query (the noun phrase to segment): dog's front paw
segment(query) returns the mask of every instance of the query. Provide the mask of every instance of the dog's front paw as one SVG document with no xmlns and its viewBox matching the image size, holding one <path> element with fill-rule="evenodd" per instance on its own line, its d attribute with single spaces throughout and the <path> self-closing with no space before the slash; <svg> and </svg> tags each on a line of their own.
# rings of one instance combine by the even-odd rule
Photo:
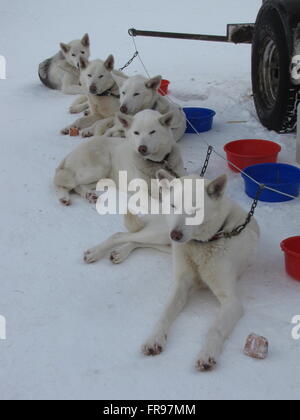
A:
<svg viewBox="0 0 300 420">
<path fill-rule="evenodd" d="M 164 350 L 166 345 L 167 339 L 167 334 L 163 334 L 161 335 L 154 336 L 147 341 L 142 347 L 142 351 L 144 355 L 149 356 L 155 356 L 160 355 Z"/>
<path fill-rule="evenodd" d="M 112 251 L 110 257 L 111 262 L 114 264 L 120 264 L 125 260 L 126 260 L 130 253 L 130 251 L 126 245 L 124 245 L 124 246 Z"/>
<path fill-rule="evenodd" d="M 68 198 L 62 198 L 59 200 L 61 204 L 67 207 L 71 205 L 71 200 Z"/>
<path fill-rule="evenodd" d="M 68 135 L 70 131 L 70 128 L 68 127 L 63 129 L 59 132 L 63 135 Z"/>
<path fill-rule="evenodd" d="M 103 256 L 98 250 L 97 248 L 98 247 L 87 250 L 84 254 L 84 261 L 88 264 L 92 264 L 100 260 Z"/>
<path fill-rule="evenodd" d="M 83 130 L 82 130 L 81 134 L 83 139 L 84 138 L 92 137 L 94 134 L 91 130 L 87 129 Z"/>
<path fill-rule="evenodd" d="M 212 356 L 207 354 L 200 354 L 199 358 L 196 363 L 196 369 L 201 372 L 206 372 L 211 371 L 216 367 L 217 363 L 215 357 Z"/>
<path fill-rule="evenodd" d="M 99 197 L 98 197 L 97 193 L 92 192 L 88 192 L 86 195 L 86 199 L 92 204 L 96 204 Z"/>
<path fill-rule="evenodd" d="M 69 113 L 72 114 L 77 114 L 78 113 L 78 109 L 75 107 L 71 106 L 69 109 Z"/>
</svg>

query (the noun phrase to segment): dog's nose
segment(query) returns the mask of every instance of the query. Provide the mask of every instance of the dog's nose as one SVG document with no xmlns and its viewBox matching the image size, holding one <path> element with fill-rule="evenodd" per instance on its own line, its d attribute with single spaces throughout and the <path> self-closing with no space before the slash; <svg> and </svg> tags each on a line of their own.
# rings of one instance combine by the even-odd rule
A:
<svg viewBox="0 0 300 420">
<path fill-rule="evenodd" d="M 181 241 L 183 237 L 183 233 L 177 230 L 173 230 L 171 233 L 171 239 L 174 241 Z"/>
<path fill-rule="evenodd" d="M 97 88 L 96 85 L 91 85 L 89 91 L 90 89 L 90 93 L 95 94 L 97 92 Z"/>
<path fill-rule="evenodd" d="M 142 145 L 142 146 L 139 147 L 138 150 L 140 154 L 145 155 L 147 154 L 148 150 L 147 146 Z"/>
<path fill-rule="evenodd" d="M 125 114 L 129 113 L 128 112 L 128 109 L 126 105 L 122 105 L 124 106 L 121 106 L 120 111 Z"/>
</svg>

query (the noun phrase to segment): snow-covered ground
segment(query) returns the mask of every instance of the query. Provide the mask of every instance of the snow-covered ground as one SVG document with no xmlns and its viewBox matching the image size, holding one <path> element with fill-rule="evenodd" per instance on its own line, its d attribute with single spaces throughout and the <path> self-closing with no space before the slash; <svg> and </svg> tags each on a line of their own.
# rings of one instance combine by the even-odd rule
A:
<svg viewBox="0 0 300 420">
<path fill-rule="evenodd" d="M 0 54 L 7 58 L 7 80 L 0 80 L 1 150 L 0 156 L 1 192 L 1 254 L 0 313 L 7 319 L 7 341 L 0 341 L 0 399 L 186 399 L 299 398 L 300 378 L 300 342 L 291 339 L 292 317 L 300 312 L 300 285 L 286 275 L 280 245 L 282 239 L 300 233 L 299 200 L 283 204 L 259 204 L 256 216 L 263 232 L 257 264 L 241 279 L 239 291 L 246 309 L 246 314 L 227 343 L 216 372 L 205 374 L 196 373 L 194 364 L 205 334 L 217 310 L 218 304 L 208 291 L 195 295 L 174 326 L 166 352 L 158 358 L 144 358 L 139 347 L 148 334 L 164 304 L 172 281 L 170 256 L 148 250 L 136 251 L 122 266 L 114 266 L 107 260 L 88 267 L 82 261 L 82 251 L 123 228 L 121 216 L 100 217 L 91 205 L 76 196 L 72 207 L 64 208 L 58 204 L 52 186 L 52 178 L 58 162 L 82 140 L 59 136 L 59 130 L 74 119 L 66 111 L 73 98 L 46 89 L 38 82 L 37 64 L 55 52 L 60 41 L 68 41 L 90 32 L 93 56 L 105 58 L 111 52 L 115 54 L 118 65 L 123 65 L 133 53 L 133 45 L 127 33 L 128 28 L 219 34 L 224 34 L 226 22 L 254 22 L 261 0 L 233 0 L 193 0 L 165 2 L 154 0 L 66 1 L 0 0 Z M 170 80 L 173 99 L 185 106 L 209 106 L 217 111 L 214 130 L 202 136 L 221 151 L 227 141 L 243 138 L 263 138 L 277 141 L 283 148 L 279 161 L 293 163 L 295 154 L 295 135 L 276 135 L 264 129 L 257 120 L 251 97 L 250 64 L 250 47 L 188 41 L 137 38 L 138 48 L 151 75 L 161 74 Z M 213 156 L 207 174 L 210 178 L 225 172 L 230 176 L 229 194 L 248 210 L 252 201 L 244 194 L 241 177 L 230 172 L 223 160 Z M 246 337 L 251 331 L 266 336 L 270 342 L 270 355 L 266 361 L 255 361 L 243 355 L 242 350 Z M 188 169 L 200 168 L 207 148 L 199 137 L 187 135 L 180 144 Z M 127 74 L 143 73 L 143 69 L 137 59 L 128 69 Z M 247 123 L 231 124 L 227 122 L 241 120 Z"/>
</svg>

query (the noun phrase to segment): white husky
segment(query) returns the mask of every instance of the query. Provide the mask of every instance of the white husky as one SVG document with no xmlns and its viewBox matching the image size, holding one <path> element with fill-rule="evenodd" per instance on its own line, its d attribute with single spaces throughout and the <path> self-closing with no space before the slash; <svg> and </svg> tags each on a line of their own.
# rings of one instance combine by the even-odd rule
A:
<svg viewBox="0 0 300 420">
<path fill-rule="evenodd" d="M 120 93 L 120 111 L 124 114 L 133 115 L 142 110 L 149 109 L 156 110 L 162 114 L 172 112 L 174 116 L 172 124 L 172 129 L 175 140 L 176 141 L 180 140 L 184 135 L 186 128 L 186 117 L 182 109 L 178 106 L 172 103 L 159 94 L 159 89 L 162 79 L 160 75 L 149 79 L 139 75 L 131 77 L 127 79 L 121 78 L 116 75 L 112 75 L 119 87 Z M 114 136 L 114 132 L 120 133 L 118 127 L 114 127 L 106 134 Z"/>
<path fill-rule="evenodd" d="M 158 111 L 145 110 L 132 117 L 120 114 L 119 119 L 126 131 L 128 141 L 118 138 L 113 139 L 106 137 L 95 137 L 76 148 L 71 154 L 67 156 L 57 169 L 54 181 L 60 202 L 65 205 L 70 205 L 69 191 L 73 190 L 94 203 L 98 198 L 94 190 L 97 182 L 104 178 L 113 179 L 118 187 L 119 171 L 127 171 L 128 183 L 133 179 L 143 179 L 149 184 L 154 177 L 157 170 L 163 168 L 169 168 L 180 175 L 184 173 L 183 165 L 178 147 L 175 143 L 170 126 L 172 125 L 173 114 L 169 113 L 162 116 Z"/>
<path fill-rule="evenodd" d="M 80 72 L 80 58 L 83 57 L 89 60 L 90 52 L 90 42 L 88 34 L 85 34 L 81 40 L 74 40 L 67 44 L 63 43 L 60 44 L 60 52 L 40 64 L 38 73 L 41 81 L 44 85 L 52 89 L 60 90 L 64 93 L 69 94 L 80 94 L 83 92 L 79 82 Z"/>
<path fill-rule="evenodd" d="M 81 131 L 82 130 L 88 128 L 98 121 L 109 117 L 113 117 L 118 111 L 120 106 L 119 95 L 119 89 L 116 83 L 112 77 L 112 73 L 114 70 L 114 58 L 111 54 L 104 62 L 100 59 L 89 62 L 86 58 L 80 57 L 80 65 L 81 71 L 80 80 L 84 93 L 87 95 L 90 109 L 90 115 L 79 119 L 61 131 L 62 134 L 68 134 L 71 128 L 76 128 Z M 121 76 L 125 78 L 127 76 L 123 75 Z"/>
<path fill-rule="evenodd" d="M 156 110 L 162 114 L 172 112 L 174 116 L 172 124 L 172 129 L 175 140 L 178 141 L 184 135 L 186 128 L 186 118 L 184 113 L 180 107 L 172 104 L 160 95 L 158 91 L 162 78 L 158 76 L 148 79 L 139 75 L 127 78 L 121 77 L 119 75 L 112 73 L 113 78 L 119 87 L 120 93 L 120 109 L 121 113 L 132 116 L 143 110 L 149 109 Z M 125 137 L 124 129 L 116 117 L 101 122 L 101 121 L 82 131 L 82 137 L 90 137 L 94 135 L 105 135 L 111 137 Z"/>
<path fill-rule="evenodd" d="M 229 238 L 224 237 L 224 233 L 231 233 L 236 228 L 243 224 L 247 215 L 239 206 L 223 195 L 228 178 L 224 175 L 211 182 L 205 180 L 204 218 L 203 223 L 197 226 L 187 226 L 185 222 L 197 209 L 185 209 L 185 213 L 180 215 L 172 214 L 167 217 L 167 224 L 163 216 L 147 216 L 144 225 L 140 219 L 132 215 L 127 216 L 126 225 L 132 233 L 118 233 L 97 247 L 85 252 L 85 261 L 91 263 L 101 258 L 111 250 L 111 262 L 120 263 L 136 248 L 148 247 L 168 251 L 170 242 L 172 246 L 174 279 L 173 291 L 166 307 L 152 334 L 142 348 L 145 355 L 154 356 L 160 354 L 164 350 L 171 325 L 186 304 L 190 292 L 194 286 L 207 287 L 213 292 L 221 304 L 221 308 L 216 320 L 210 329 L 196 363 L 197 370 L 206 371 L 214 368 L 221 353 L 224 342 L 228 337 L 243 314 L 243 308 L 238 296 L 236 288 L 237 279 L 247 268 L 255 254 L 259 233 L 258 226 L 254 218 L 240 235 Z M 157 173 L 163 189 L 168 190 L 173 177 L 165 171 L 161 170 Z M 176 191 L 171 202 L 173 208 L 180 207 Z M 198 176 L 183 177 L 196 180 Z"/>
</svg>

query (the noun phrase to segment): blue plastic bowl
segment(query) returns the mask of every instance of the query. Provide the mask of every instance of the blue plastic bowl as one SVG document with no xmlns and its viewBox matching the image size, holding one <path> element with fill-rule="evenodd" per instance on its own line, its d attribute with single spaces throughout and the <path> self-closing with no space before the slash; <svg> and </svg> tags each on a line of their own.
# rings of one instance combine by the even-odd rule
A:
<svg viewBox="0 0 300 420">
<path fill-rule="evenodd" d="M 267 163 L 263 164 L 259 164 L 248 167 L 243 171 L 249 175 L 260 183 L 264 184 L 279 191 L 292 195 L 296 197 L 299 196 L 300 186 L 300 169 L 292 165 L 276 163 Z M 269 202 L 283 202 L 292 200 L 293 199 L 268 190 L 264 190 L 260 197 L 260 201 Z M 242 173 L 245 183 L 245 190 L 247 195 L 252 198 L 255 198 L 259 186 L 243 174 Z"/>
<path fill-rule="evenodd" d="M 213 121 L 213 119 L 216 114 L 214 110 L 203 108 L 184 108 L 183 110 L 186 115 L 187 121 L 187 126 L 186 133 L 195 133 L 197 132 L 193 129 L 195 128 L 198 132 L 204 132 L 208 131 L 212 129 Z M 188 123 L 188 121 L 190 121 L 194 128 Z"/>
</svg>

